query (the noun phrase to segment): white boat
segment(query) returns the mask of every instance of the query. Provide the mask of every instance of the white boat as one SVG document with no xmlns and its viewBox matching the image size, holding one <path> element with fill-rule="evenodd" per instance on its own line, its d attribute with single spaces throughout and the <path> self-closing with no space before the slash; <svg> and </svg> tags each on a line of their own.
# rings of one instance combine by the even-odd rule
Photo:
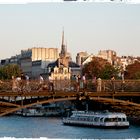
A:
<svg viewBox="0 0 140 140">
<path fill-rule="evenodd" d="M 96 112 L 80 111 L 72 111 L 72 115 L 69 117 L 63 118 L 63 124 L 68 125 L 73 125 L 84 126 L 95 127 L 112 128 L 128 128 L 129 126 L 129 122 L 127 120 L 127 116 L 123 113 L 117 113 L 116 111 L 116 113 L 105 111 L 107 112 Z"/>
<path fill-rule="evenodd" d="M 45 109 L 38 106 L 39 107 L 35 106 L 37 107 L 32 107 L 23 109 L 21 112 L 22 116 L 26 116 L 30 117 L 28 116 L 33 117 L 35 117 L 39 116 L 37 117 L 46 116 L 46 117 L 53 116 L 58 116 L 62 113 L 60 111 L 56 110 L 52 110 L 48 108 L 49 109 Z"/>
<path fill-rule="evenodd" d="M 37 117 L 45 116 L 44 112 L 40 110 L 38 110 L 34 108 L 29 108 L 31 109 L 24 109 L 22 115 L 23 116 L 33 117 L 36 116 L 36 117 L 39 116 Z"/>
</svg>

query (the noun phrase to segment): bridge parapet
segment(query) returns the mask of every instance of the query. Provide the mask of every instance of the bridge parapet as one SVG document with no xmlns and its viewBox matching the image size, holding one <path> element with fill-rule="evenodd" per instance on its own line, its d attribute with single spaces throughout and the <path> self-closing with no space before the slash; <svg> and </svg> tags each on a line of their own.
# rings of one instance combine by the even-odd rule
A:
<svg viewBox="0 0 140 140">
<path fill-rule="evenodd" d="M 98 84 L 97 80 L 96 82 L 91 80 L 87 80 L 86 83 L 81 80 L 78 81 L 78 82 L 70 80 L 54 80 L 53 83 L 53 87 L 54 91 L 78 91 L 76 92 L 83 91 L 98 92 L 98 85 L 100 88 L 99 93 L 100 91 L 105 92 L 114 92 L 112 91 L 119 92 L 140 92 L 140 80 L 113 80 L 115 81 L 107 80 L 101 80 L 101 84 L 99 85 Z M 45 90 L 49 91 L 51 90 L 49 82 L 46 79 L 43 84 L 39 84 L 39 81 L 35 80 L 30 80 L 27 85 L 26 81 L 19 82 L 16 86 L 14 90 L 12 81 L 8 81 L 6 80 L 0 82 L 0 92 L 3 91 L 23 92 L 28 92 L 35 91 L 37 92 Z"/>
<path fill-rule="evenodd" d="M 33 105 L 47 103 L 60 101 L 73 100 L 92 100 L 106 104 L 112 105 L 114 109 L 115 107 L 121 109 L 119 110 L 125 109 L 126 111 L 133 112 L 138 112 L 138 110 L 140 115 L 140 111 L 139 99 L 140 95 L 140 80 L 124 80 L 126 81 L 118 80 L 111 81 L 109 80 L 102 80 L 100 85 L 101 87 L 101 91 L 96 92 L 97 90 L 98 82 L 93 81 L 88 79 L 85 83 L 81 80 L 77 82 L 68 80 L 59 81 L 55 80 L 57 81 L 53 81 L 53 86 L 54 91 L 50 88 L 50 84 L 48 81 L 44 81 L 44 83 L 39 85 L 39 81 L 29 81 L 28 83 L 25 81 L 20 81 L 17 85 L 17 90 L 13 90 L 13 81 L 1 81 L 0 84 L 0 116 L 2 116 L 20 109 L 28 107 Z"/>
</svg>

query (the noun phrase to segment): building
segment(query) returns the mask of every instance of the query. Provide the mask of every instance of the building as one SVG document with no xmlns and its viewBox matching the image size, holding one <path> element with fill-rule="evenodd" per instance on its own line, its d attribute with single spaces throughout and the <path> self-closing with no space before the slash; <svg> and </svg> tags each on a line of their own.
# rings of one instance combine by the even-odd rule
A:
<svg viewBox="0 0 140 140">
<path fill-rule="evenodd" d="M 21 50 L 21 52 L 20 65 L 23 72 L 24 73 L 28 74 L 29 76 L 33 78 L 37 78 L 39 74 L 44 73 L 47 66 L 50 62 L 55 61 L 57 60 L 58 56 L 58 49 L 56 48 L 34 48 L 36 47 L 29 49 L 25 50 Z"/>
<path fill-rule="evenodd" d="M 49 71 L 47 71 L 51 74 L 52 80 L 70 80 L 71 74 L 71 69 L 70 68 L 65 66 L 61 63 L 60 62 L 59 58 L 58 60 L 53 63 L 50 63 L 48 66 Z"/>
<path fill-rule="evenodd" d="M 64 66 L 68 67 L 68 62 L 72 60 L 71 56 L 69 52 L 67 52 L 67 45 L 64 44 L 64 31 L 63 29 L 62 35 L 62 39 L 61 50 L 59 54 L 59 58 L 60 64 L 61 62 Z"/>
<path fill-rule="evenodd" d="M 134 63 L 134 62 L 138 60 L 131 56 L 123 56 L 121 57 L 120 58 L 120 66 L 122 66 L 122 68 L 125 72 L 127 66 Z"/>
<path fill-rule="evenodd" d="M 82 62 L 82 66 L 92 61 L 93 57 L 96 57 L 92 54 L 90 55 Z"/>
<path fill-rule="evenodd" d="M 89 54 L 86 52 L 81 52 L 77 53 L 76 59 L 76 63 L 79 65 L 83 65 L 81 64 L 88 58 Z"/>
<path fill-rule="evenodd" d="M 2 59 L 1 62 L 0 66 L 2 66 L 6 65 L 10 63 L 10 59 L 8 58 L 4 59 Z"/>
<path fill-rule="evenodd" d="M 81 72 L 80 66 L 73 62 L 72 62 L 71 58 L 70 53 L 67 52 L 67 47 L 64 43 L 64 30 L 62 33 L 62 39 L 61 50 L 59 54 L 59 57 L 55 62 L 51 63 L 47 66 L 47 73 L 50 74 L 52 79 L 55 80 L 70 80 L 72 74 L 80 74 Z"/>
<path fill-rule="evenodd" d="M 42 74 L 45 74 L 47 72 L 46 69 L 46 65 L 47 65 L 49 64 L 45 61 L 39 60 L 35 60 L 37 61 L 32 61 L 32 78 L 35 79 L 39 77 L 41 73 Z"/>
<path fill-rule="evenodd" d="M 107 60 L 111 65 L 116 65 L 116 61 L 117 55 L 115 51 L 111 50 L 100 50 L 98 53 L 97 57 L 100 57 Z"/>
<path fill-rule="evenodd" d="M 30 57 L 24 57 L 26 58 L 21 57 L 20 60 L 20 66 L 21 68 L 23 73 L 26 74 L 30 77 L 32 77 L 32 61 Z"/>
<path fill-rule="evenodd" d="M 45 61 L 55 61 L 58 57 L 58 48 L 43 48 L 39 47 L 37 48 L 36 47 L 29 49 L 25 50 L 21 50 L 21 56 L 22 58 L 29 57 L 30 57 L 32 61 L 40 60 Z"/>
</svg>

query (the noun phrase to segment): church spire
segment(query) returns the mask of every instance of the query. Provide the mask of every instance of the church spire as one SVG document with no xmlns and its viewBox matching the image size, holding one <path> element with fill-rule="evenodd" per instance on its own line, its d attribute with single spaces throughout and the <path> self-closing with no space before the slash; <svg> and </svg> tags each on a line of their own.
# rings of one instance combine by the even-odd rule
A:
<svg viewBox="0 0 140 140">
<path fill-rule="evenodd" d="M 64 28 L 63 26 L 62 37 L 62 45 L 64 45 Z"/>
<path fill-rule="evenodd" d="M 61 49 L 60 56 L 62 57 L 66 56 L 67 51 L 66 53 L 66 47 L 64 43 L 64 29 L 63 27 L 62 36 L 62 40 Z"/>
</svg>

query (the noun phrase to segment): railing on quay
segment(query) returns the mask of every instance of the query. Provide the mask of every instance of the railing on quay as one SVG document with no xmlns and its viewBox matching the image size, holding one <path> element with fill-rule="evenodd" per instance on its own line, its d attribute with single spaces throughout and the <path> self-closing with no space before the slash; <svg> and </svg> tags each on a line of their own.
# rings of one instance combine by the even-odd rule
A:
<svg viewBox="0 0 140 140">
<path fill-rule="evenodd" d="M 3 80 L 5 81 L 0 81 L 0 92 L 3 91 L 23 92 L 28 92 L 35 91 L 39 92 L 44 90 L 49 91 L 73 91 L 77 92 L 81 91 L 100 92 L 140 92 L 140 80 L 112 80 L 114 81 L 108 80 L 99 80 L 101 81 L 95 80 L 97 81 L 89 80 L 84 81 L 80 80 L 79 81 L 67 80 L 55 80 L 50 84 L 51 83 L 47 80 L 40 84 L 38 80 L 23 81 L 19 81 L 15 83 L 14 84 L 12 80 Z"/>
</svg>

